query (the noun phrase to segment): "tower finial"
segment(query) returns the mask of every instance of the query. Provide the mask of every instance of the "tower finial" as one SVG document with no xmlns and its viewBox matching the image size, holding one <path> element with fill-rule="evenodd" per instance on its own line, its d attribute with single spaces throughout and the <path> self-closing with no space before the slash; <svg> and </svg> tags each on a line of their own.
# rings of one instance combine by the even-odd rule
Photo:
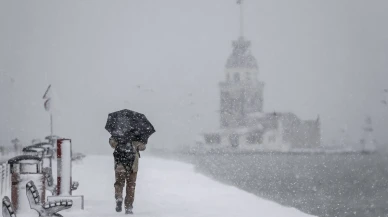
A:
<svg viewBox="0 0 388 217">
<path fill-rule="evenodd" d="M 237 0 L 237 4 L 240 5 L 240 37 L 244 37 L 244 31 L 242 30 L 244 30 L 243 26 L 244 28 L 244 21 L 243 6 L 244 0 Z"/>
</svg>

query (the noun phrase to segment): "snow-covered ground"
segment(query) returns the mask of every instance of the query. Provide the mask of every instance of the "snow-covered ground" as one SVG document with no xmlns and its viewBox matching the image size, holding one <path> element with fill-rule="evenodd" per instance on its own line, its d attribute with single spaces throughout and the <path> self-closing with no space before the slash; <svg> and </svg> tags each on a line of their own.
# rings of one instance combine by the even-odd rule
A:
<svg viewBox="0 0 388 217">
<path fill-rule="evenodd" d="M 195 172 L 193 165 L 146 156 L 141 158 L 140 167 L 137 184 L 136 197 L 134 208 L 135 216 L 150 217 L 200 217 L 204 216 L 213 217 L 235 217 L 239 216 L 244 217 L 255 217 L 259 216 L 272 217 L 307 217 L 308 215 L 293 208 L 284 207 L 276 203 L 259 198 L 252 194 L 245 192 L 234 187 L 222 184 Z M 73 180 L 80 180 L 80 187 L 73 195 L 80 194 L 85 195 L 85 211 L 79 212 L 61 212 L 66 217 L 101 217 L 124 216 L 124 214 L 115 212 L 113 185 L 114 181 L 113 160 L 111 156 L 88 156 L 81 162 L 73 164 Z"/>
</svg>

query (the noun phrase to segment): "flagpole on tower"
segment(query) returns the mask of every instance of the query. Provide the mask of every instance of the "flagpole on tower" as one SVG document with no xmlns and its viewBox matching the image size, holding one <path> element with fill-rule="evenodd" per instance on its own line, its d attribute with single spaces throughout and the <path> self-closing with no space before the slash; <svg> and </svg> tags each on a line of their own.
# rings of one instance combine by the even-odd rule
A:
<svg viewBox="0 0 388 217">
<path fill-rule="evenodd" d="M 240 6 L 240 37 L 244 37 L 244 21 L 243 6 L 244 0 L 237 0 L 237 4 L 241 5 Z"/>
</svg>

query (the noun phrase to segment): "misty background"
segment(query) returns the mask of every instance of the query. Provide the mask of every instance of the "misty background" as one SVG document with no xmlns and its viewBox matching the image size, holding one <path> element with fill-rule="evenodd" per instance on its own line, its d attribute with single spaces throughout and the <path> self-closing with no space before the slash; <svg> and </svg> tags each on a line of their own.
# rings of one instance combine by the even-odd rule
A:
<svg viewBox="0 0 388 217">
<path fill-rule="evenodd" d="M 74 150 L 89 153 L 112 153 L 108 144 L 109 135 L 104 128 L 108 112 L 126 108 L 145 113 L 158 131 L 151 138 L 149 147 L 170 149 L 192 143 L 198 133 L 214 129 L 219 126 L 219 94 L 218 83 L 224 79 L 224 65 L 232 50 L 231 41 L 237 39 L 239 32 L 239 9 L 234 0 L 211 0 L 181 1 L 177 0 L 107 1 L 100 0 L 68 1 L 14 1 L 0 0 L 0 144 L 5 145 L 10 144 L 10 140 L 17 137 L 27 145 L 33 138 L 46 136 L 50 133 L 49 114 L 44 110 L 42 97 L 48 85 L 52 84 L 55 92 L 54 133 L 60 136 L 72 138 Z M 292 0 L 245 0 L 245 37 L 252 42 L 252 52 L 258 60 L 260 69 L 259 79 L 265 82 L 264 97 L 264 111 L 291 111 L 304 119 L 321 118 L 323 143 L 329 145 L 343 137 L 340 129 L 345 129 L 349 144 L 358 143 L 362 135 L 362 127 L 366 115 L 371 115 L 377 141 L 381 144 L 388 144 L 388 107 L 380 102 L 388 97 L 384 91 L 388 86 L 388 2 L 383 0 L 366 1 L 362 0 Z"/>
</svg>

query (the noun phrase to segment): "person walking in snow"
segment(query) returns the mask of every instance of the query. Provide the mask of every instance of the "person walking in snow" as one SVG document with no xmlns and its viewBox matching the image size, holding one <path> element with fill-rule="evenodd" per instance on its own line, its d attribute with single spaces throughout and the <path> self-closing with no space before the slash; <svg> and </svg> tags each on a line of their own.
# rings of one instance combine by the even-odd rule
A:
<svg viewBox="0 0 388 217">
<path fill-rule="evenodd" d="M 133 204 L 135 195 L 135 191 L 138 168 L 139 168 L 139 161 L 140 155 L 139 151 L 144 151 L 146 148 L 146 142 L 136 141 L 137 140 L 129 141 L 126 139 L 122 139 L 118 137 L 111 136 L 109 140 L 109 144 L 114 150 L 113 156 L 114 154 L 115 166 L 114 165 L 115 172 L 115 184 L 114 182 L 116 205 L 116 212 L 122 212 L 123 194 L 123 189 L 126 184 L 126 194 L 124 202 L 126 214 L 133 214 Z"/>
</svg>

